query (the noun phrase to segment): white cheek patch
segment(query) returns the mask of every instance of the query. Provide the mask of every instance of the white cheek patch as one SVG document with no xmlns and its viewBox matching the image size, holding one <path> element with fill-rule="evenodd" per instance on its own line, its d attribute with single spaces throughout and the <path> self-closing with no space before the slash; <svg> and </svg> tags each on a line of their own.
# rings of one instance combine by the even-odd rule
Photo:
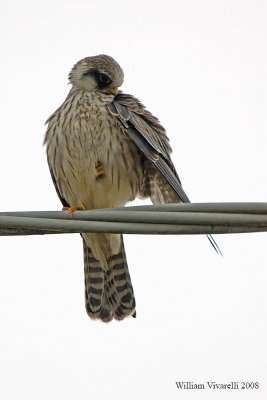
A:
<svg viewBox="0 0 267 400">
<path fill-rule="evenodd" d="M 86 90 L 91 91 L 95 90 L 97 87 L 97 83 L 94 77 L 89 75 L 86 75 L 82 77 L 76 82 L 75 81 L 75 85 L 82 89 Z"/>
</svg>

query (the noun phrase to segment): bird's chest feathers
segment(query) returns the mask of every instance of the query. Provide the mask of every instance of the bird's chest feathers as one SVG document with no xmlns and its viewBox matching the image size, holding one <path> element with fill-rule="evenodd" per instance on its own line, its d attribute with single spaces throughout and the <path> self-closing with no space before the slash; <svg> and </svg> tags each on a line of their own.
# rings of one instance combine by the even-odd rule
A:
<svg viewBox="0 0 267 400">
<path fill-rule="evenodd" d="M 77 111 L 76 116 L 73 122 L 72 133 L 73 131 L 73 143 L 79 158 L 81 158 L 85 161 L 94 162 L 100 161 L 105 162 L 111 162 L 113 157 L 116 158 L 116 154 L 120 153 L 121 149 L 121 145 L 120 144 L 124 135 L 120 128 L 115 123 L 105 108 L 101 107 L 95 107 L 91 106 Z"/>
<path fill-rule="evenodd" d="M 136 165 L 140 165 L 140 157 L 135 150 L 135 146 L 131 141 L 128 136 L 121 128 L 116 118 L 109 113 L 105 106 L 83 104 L 77 107 L 65 130 L 65 138 L 61 144 L 63 161 L 62 177 L 64 181 L 68 176 L 68 192 L 65 196 L 71 204 L 79 202 L 84 204 L 87 208 L 115 206 L 122 205 L 135 197 L 140 185 L 141 173 L 137 172 Z"/>
</svg>

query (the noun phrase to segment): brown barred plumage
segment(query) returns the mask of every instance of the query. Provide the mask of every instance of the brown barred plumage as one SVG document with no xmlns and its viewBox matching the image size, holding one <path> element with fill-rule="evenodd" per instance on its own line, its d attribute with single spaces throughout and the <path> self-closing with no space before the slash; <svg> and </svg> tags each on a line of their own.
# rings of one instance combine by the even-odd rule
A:
<svg viewBox="0 0 267 400">
<path fill-rule="evenodd" d="M 87 209 L 120 207 L 137 197 L 143 198 L 150 197 L 153 203 L 185 202 L 189 201 L 181 186 L 179 178 L 170 157 L 171 149 L 164 129 L 153 115 L 133 96 L 119 93 L 117 89 L 123 82 L 123 72 L 119 65 L 109 56 L 102 55 L 83 59 L 74 66 L 69 76 L 72 86 L 66 99 L 47 121 L 48 126 L 44 142 L 47 147 L 47 157 L 50 171 L 56 190 L 64 207 L 81 207 Z M 113 319 L 121 320 L 130 315 L 135 316 L 135 300 L 125 254 L 122 235 L 97 233 L 83 234 L 86 309 L 89 316 L 107 322 Z"/>
<path fill-rule="evenodd" d="M 107 269 L 102 268 L 100 262 L 94 256 L 91 250 L 83 239 L 84 251 L 85 291 L 86 310 L 89 316 L 93 319 L 99 318 L 105 322 L 109 322 L 113 317 L 118 320 L 123 319 L 126 315 L 131 315 L 135 316 L 135 300 L 127 263 L 122 236 L 120 253 L 112 255 L 107 261 L 108 267 Z"/>
</svg>

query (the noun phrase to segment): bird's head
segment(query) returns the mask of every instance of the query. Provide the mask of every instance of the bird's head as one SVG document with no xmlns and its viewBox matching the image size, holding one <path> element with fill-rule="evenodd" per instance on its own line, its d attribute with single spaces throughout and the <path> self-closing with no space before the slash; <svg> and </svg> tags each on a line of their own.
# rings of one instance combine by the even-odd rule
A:
<svg viewBox="0 0 267 400">
<path fill-rule="evenodd" d="M 123 71 L 119 65 L 112 57 L 105 55 L 94 56 L 85 58 L 77 62 L 72 69 L 69 75 L 69 80 L 71 84 L 75 87 L 85 90 L 92 91 L 100 91 L 106 94 L 112 94 L 116 95 L 118 92 L 118 88 L 122 85 L 124 77 Z"/>
</svg>

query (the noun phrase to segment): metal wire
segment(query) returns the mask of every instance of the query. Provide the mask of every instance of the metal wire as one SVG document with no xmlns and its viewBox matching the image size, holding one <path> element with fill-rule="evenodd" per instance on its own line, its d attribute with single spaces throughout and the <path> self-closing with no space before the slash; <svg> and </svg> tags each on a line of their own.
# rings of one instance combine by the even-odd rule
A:
<svg viewBox="0 0 267 400">
<path fill-rule="evenodd" d="M 197 234 L 263 232 L 267 231 L 267 203 L 193 203 L 188 204 L 176 204 L 128 207 L 112 209 L 101 209 L 86 211 L 77 211 L 71 214 L 65 211 L 41 211 L 7 212 L 0 212 L 0 236 L 27 235 L 66 233 L 101 232 L 112 233 L 149 234 Z"/>
</svg>

